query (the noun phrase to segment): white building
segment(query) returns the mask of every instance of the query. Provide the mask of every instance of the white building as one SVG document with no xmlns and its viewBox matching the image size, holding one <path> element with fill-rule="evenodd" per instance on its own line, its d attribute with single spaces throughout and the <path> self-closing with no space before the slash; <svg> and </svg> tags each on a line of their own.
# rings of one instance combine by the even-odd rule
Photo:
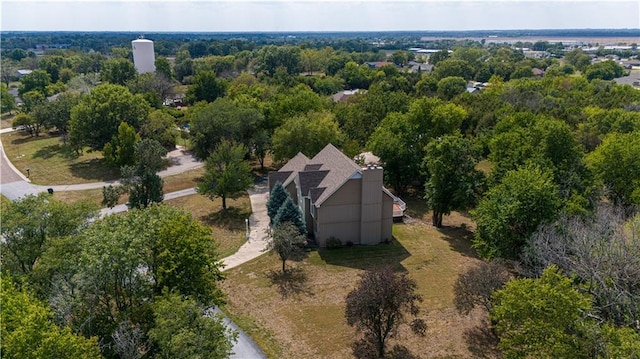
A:
<svg viewBox="0 0 640 359">
<path fill-rule="evenodd" d="M 155 72 L 155 58 L 153 41 L 145 39 L 138 39 L 132 41 L 133 56 L 134 60 L 134 65 L 138 73 L 141 74 L 151 72 Z"/>
</svg>

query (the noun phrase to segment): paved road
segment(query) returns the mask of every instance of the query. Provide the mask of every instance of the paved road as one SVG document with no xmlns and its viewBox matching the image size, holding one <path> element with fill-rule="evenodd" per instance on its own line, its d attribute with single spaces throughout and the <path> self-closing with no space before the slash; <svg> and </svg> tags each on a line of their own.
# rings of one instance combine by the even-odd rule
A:
<svg viewBox="0 0 640 359">
<path fill-rule="evenodd" d="M 263 254 L 268 239 L 264 236 L 269 222 L 266 210 L 267 183 L 263 181 L 249 192 L 253 212 L 250 218 L 251 233 L 248 241 L 234 255 L 221 259 L 226 265 L 224 270 L 228 270 Z M 15 200 L 26 195 L 44 192 L 50 187 L 57 191 L 71 191 L 101 188 L 106 185 L 118 183 L 117 181 L 88 183 L 73 185 L 60 185 L 50 186 L 34 185 L 14 167 L 7 157 L 0 141 L 0 192 L 11 200 Z M 262 359 L 267 357 L 255 342 L 233 322 L 225 316 L 224 321 L 229 327 L 238 332 L 237 342 L 234 344 L 231 358 L 238 359 Z M 204 165 L 185 150 L 181 149 L 170 152 L 167 157 L 171 160 L 171 166 L 166 170 L 159 173 L 161 177 L 172 176 Z M 195 188 L 192 188 L 165 194 L 165 200 L 196 194 Z M 126 205 L 119 205 L 112 208 L 105 208 L 100 211 L 100 216 L 127 211 Z"/>
</svg>

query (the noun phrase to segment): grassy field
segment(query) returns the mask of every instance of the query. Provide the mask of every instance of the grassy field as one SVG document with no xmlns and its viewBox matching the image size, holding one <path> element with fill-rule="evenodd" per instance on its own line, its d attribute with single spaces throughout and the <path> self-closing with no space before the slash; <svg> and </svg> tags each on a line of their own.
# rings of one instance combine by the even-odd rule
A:
<svg viewBox="0 0 640 359">
<path fill-rule="evenodd" d="M 11 115 L 7 112 L 8 113 L 3 113 L 0 117 L 0 129 L 11 128 L 12 126 L 13 118 L 15 117 L 16 111 L 12 111 Z"/>
<path fill-rule="evenodd" d="M 180 208 L 192 214 L 194 218 L 211 228 L 213 232 L 213 238 L 218 242 L 220 257 L 225 257 L 235 253 L 245 240 L 245 219 L 249 217 L 251 213 L 251 206 L 249 198 L 247 194 L 235 200 L 227 199 L 227 210 L 222 210 L 220 198 L 212 201 L 206 197 L 199 194 L 196 194 L 165 201 L 164 203 Z"/>
<path fill-rule="evenodd" d="M 459 273 L 478 261 L 470 245 L 472 223 L 467 217 L 457 214 L 445 218 L 445 228 L 437 230 L 420 219 L 430 215 L 417 209 L 411 223 L 398 224 L 394 226 L 395 241 L 387 245 L 343 248 L 336 250 L 315 250 L 308 253 L 306 259 L 289 263 L 291 270 L 285 275 L 281 275 L 279 262 L 276 256 L 264 256 L 230 271 L 222 287 L 228 295 L 228 304 L 225 309 L 264 348 L 270 358 L 352 358 L 350 346 L 355 336 L 355 330 L 347 326 L 344 317 L 344 298 L 356 285 L 360 273 L 364 270 L 383 265 L 389 265 L 397 271 L 406 271 L 418 284 L 418 291 L 423 297 L 421 317 L 428 323 L 428 334 L 423 338 L 410 335 L 407 328 L 400 329 L 399 336 L 389 342 L 405 345 L 414 354 L 424 358 L 445 358 L 496 357 L 495 349 L 485 329 L 483 312 L 474 312 L 469 316 L 460 316 L 453 305 L 453 285 Z"/>
<path fill-rule="evenodd" d="M 78 157 L 68 146 L 65 146 L 59 136 L 51 136 L 45 133 L 36 138 L 17 132 L 2 134 L 2 141 L 5 152 L 16 168 L 26 175 L 26 168 L 30 168 L 30 179 L 35 184 L 47 185 L 68 184 L 77 184 L 82 183 L 113 180 L 118 178 L 118 171 L 107 168 L 101 152 L 85 152 Z"/>
</svg>

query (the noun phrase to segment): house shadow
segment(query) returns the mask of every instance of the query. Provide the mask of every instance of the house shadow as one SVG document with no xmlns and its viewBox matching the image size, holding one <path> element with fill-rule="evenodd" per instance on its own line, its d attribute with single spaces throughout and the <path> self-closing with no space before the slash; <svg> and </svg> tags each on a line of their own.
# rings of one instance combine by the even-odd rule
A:
<svg viewBox="0 0 640 359">
<path fill-rule="evenodd" d="M 384 266 L 388 266 L 397 272 L 403 272 L 407 269 L 400 263 L 411 255 L 400 242 L 394 238 L 388 243 L 383 243 L 376 245 L 363 245 L 345 246 L 333 249 L 319 248 L 318 252 L 322 260 L 328 264 L 347 267 L 364 270 L 367 270 Z"/>
<path fill-rule="evenodd" d="M 449 244 L 451 249 L 465 256 L 469 257 L 478 258 L 476 251 L 472 247 L 473 232 L 471 232 L 468 228 L 464 227 L 456 227 L 444 226 L 437 229 L 443 236 L 443 240 L 447 241 Z"/>
<path fill-rule="evenodd" d="M 468 329 L 463 333 L 463 337 L 466 343 L 468 350 L 472 353 L 474 358 L 497 358 L 501 357 L 501 353 L 497 346 L 499 341 L 499 339 L 496 334 L 491 328 L 490 323 L 484 318 L 482 322 L 473 327 Z"/>
<path fill-rule="evenodd" d="M 285 272 L 272 270 L 265 274 L 272 284 L 276 287 L 282 298 L 287 298 L 293 296 L 305 295 L 311 297 L 315 295 L 308 282 L 307 274 L 303 268 L 297 267 L 288 267 Z"/>
</svg>

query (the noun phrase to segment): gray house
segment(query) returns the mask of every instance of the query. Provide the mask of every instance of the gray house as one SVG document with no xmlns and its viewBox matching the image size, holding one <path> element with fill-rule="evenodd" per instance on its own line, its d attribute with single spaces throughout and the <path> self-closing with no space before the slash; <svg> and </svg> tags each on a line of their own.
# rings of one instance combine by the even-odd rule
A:
<svg viewBox="0 0 640 359">
<path fill-rule="evenodd" d="M 334 237 L 345 243 L 349 242 L 366 245 L 377 244 L 392 238 L 392 226 L 394 214 L 394 196 L 383 185 L 383 168 L 375 165 L 360 167 L 330 143 L 311 160 L 300 152 L 278 171 L 269 173 L 269 186 L 270 190 L 278 182 L 282 183 L 304 215 L 308 233 L 312 234 L 320 247 L 325 247 L 327 238 Z"/>
</svg>

